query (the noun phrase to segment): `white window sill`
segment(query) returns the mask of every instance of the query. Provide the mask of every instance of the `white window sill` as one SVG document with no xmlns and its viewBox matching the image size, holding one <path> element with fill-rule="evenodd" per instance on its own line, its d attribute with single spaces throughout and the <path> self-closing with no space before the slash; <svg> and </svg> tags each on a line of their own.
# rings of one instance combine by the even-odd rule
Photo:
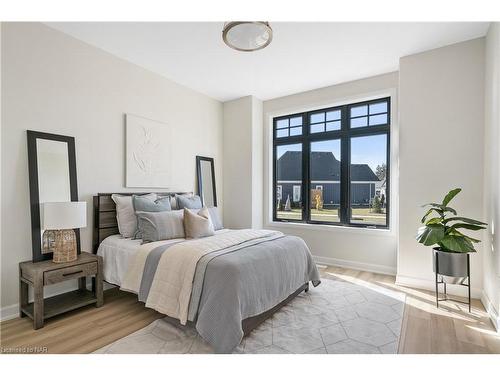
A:
<svg viewBox="0 0 500 375">
<path fill-rule="evenodd" d="M 331 225 L 314 224 L 306 223 L 287 222 L 275 221 L 271 221 L 266 224 L 267 228 L 285 229 L 286 228 L 298 230 L 317 231 L 325 231 L 334 233 L 353 234 L 357 234 L 377 236 L 395 236 L 395 232 L 391 229 L 370 228 L 360 227 L 341 226 Z"/>
</svg>

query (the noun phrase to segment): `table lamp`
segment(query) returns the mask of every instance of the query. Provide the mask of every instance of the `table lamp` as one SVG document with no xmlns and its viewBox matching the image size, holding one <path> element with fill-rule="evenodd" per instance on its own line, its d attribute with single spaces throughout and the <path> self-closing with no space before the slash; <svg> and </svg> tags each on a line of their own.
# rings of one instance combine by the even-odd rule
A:
<svg viewBox="0 0 500 375">
<path fill-rule="evenodd" d="M 75 228 L 81 228 L 86 227 L 86 202 L 73 202 L 47 202 L 42 204 L 42 228 L 44 231 L 42 238 L 43 246 L 43 252 L 48 253 L 53 252 L 53 262 L 57 263 L 61 263 L 73 261 L 77 259 L 77 248 Z"/>
</svg>

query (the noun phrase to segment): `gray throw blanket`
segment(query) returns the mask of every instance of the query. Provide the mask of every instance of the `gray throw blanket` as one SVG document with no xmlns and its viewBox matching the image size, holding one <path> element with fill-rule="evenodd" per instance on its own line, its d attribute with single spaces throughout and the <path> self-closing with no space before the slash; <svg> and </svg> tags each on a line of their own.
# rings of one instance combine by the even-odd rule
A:
<svg viewBox="0 0 500 375">
<path fill-rule="evenodd" d="M 189 307 L 189 320 L 195 322 L 197 331 L 214 349 L 217 353 L 231 353 L 243 337 L 242 320 L 265 312 L 284 300 L 301 286 L 310 281 L 316 286 L 320 283 L 319 273 L 308 248 L 304 241 L 298 237 L 278 235 L 270 237 L 263 241 L 251 241 L 204 255 L 197 263 Z M 173 245 L 162 245 L 150 252 L 146 260 L 139 293 L 139 300 L 146 302 L 159 259 Z"/>
</svg>

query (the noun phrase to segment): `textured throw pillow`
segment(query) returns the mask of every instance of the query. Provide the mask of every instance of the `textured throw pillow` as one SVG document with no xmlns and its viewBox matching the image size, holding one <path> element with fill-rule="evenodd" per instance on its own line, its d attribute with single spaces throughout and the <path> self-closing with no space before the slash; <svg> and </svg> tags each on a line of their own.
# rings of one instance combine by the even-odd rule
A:
<svg viewBox="0 0 500 375">
<path fill-rule="evenodd" d="M 209 207 L 207 208 L 210 216 L 210 218 L 214 227 L 214 230 L 220 230 L 224 228 L 222 222 L 219 211 L 217 207 Z"/>
<path fill-rule="evenodd" d="M 192 209 L 200 209 L 202 208 L 201 199 L 198 195 L 187 196 L 183 195 L 176 195 L 176 199 L 178 208 L 181 209 L 185 208 Z"/>
<path fill-rule="evenodd" d="M 138 226 L 142 237 L 143 243 L 178 238 L 185 238 L 185 233 L 183 223 L 183 210 L 177 210 L 175 211 L 149 212 L 138 211 L 136 212 L 138 220 Z"/>
<path fill-rule="evenodd" d="M 132 196 L 128 196 L 117 194 L 112 194 L 111 198 L 115 202 L 116 208 L 118 228 L 121 235 L 126 238 L 130 238 L 134 236 L 136 232 L 137 228 L 137 220 L 133 206 L 132 200 Z M 153 202 L 155 201 L 157 197 L 156 193 L 151 193 L 149 194 L 140 196 Z"/>
<path fill-rule="evenodd" d="M 171 209 L 170 200 L 170 196 L 164 197 L 160 197 L 154 201 L 152 201 L 149 199 L 141 196 L 135 195 L 132 198 L 133 207 L 135 212 L 140 211 L 149 212 L 153 212 L 170 211 Z M 133 238 L 138 239 L 142 237 L 138 227 L 137 228 Z"/>
<path fill-rule="evenodd" d="M 213 225 L 211 221 L 209 212 L 207 208 L 202 208 L 197 214 L 185 208 L 184 211 L 184 229 L 186 238 L 198 238 L 210 236 L 214 235 L 214 229 Z"/>
</svg>

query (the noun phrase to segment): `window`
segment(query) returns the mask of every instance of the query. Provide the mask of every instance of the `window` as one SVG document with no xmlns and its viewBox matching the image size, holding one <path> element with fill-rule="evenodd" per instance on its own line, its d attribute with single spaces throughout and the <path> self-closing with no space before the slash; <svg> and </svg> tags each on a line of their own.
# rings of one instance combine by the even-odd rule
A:
<svg viewBox="0 0 500 375">
<path fill-rule="evenodd" d="M 329 131 L 340 130 L 341 124 L 341 110 L 333 110 L 331 111 L 325 111 L 315 112 L 309 115 L 310 133 L 316 133 Z"/>
<path fill-rule="evenodd" d="M 316 188 L 311 190 L 311 194 L 310 217 L 312 221 L 339 222 L 340 190 L 340 168 L 341 152 L 340 154 L 341 143 L 340 139 L 311 142 L 310 149 L 310 157 L 309 155 L 311 185 L 313 186 L 319 183 L 325 184 L 325 190 L 321 184 L 321 189 Z"/>
<path fill-rule="evenodd" d="M 298 116 L 299 117 L 293 117 L 279 120 L 276 124 L 276 131 L 275 136 L 278 138 L 293 136 L 300 135 L 302 134 L 302 117 Z"/>
<path fill-rule="evenodd" d="M 352 137 L 350 148 L 351 153 L 350 170 L 350 185 L 351 223 L 362 222 L 360 223 L 386 226 L 385 203 L 385 197 L 377 196 L 377 190 L 384 182 L 385 172 L 382 171 L 386 165 L 387 155 L 387 135 L 384 134 L 366 136 Z"/>
<path fill-rule="evenodd" d="M 276 206 L 274 210 L 276 219 L 280 219 L 290 221 L 303 221 L 302 211 L 301 196 L 298 201 L 294 199 L 294 185 L 302 186 L 302 143 L 281 144 L 275 147 L 275 152 L 279 163 L 276 163 L 274 170 L 278 183 L 274 186 L 280 186 L 280 194 L 275 197 L 274 201 Z M 275 189 L 277 193 L 279 189 Z"/>
<path fill-rule="evenodd" d="M 273 122 L 274 190 L 273 221 L 294 221 L 318 224 L 387 228 L 389 221 L 389 207 L 390 199 L 389 190 L 390 98 L 384 98 L 375 100 L 274 118 Z"/>
</svg>

